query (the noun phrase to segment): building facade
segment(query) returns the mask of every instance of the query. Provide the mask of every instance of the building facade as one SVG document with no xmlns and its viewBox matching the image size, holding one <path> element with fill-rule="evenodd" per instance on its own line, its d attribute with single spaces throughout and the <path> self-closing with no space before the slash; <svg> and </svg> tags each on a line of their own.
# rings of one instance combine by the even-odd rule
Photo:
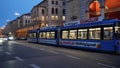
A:
<svg viewBox="0 0 120 68">
<path fill-rule="evenodd" d="M 63 24 L 65 20 L 65 7 L 62 0 L 43 0 L 42 2 L 32 8 L 34 9 L 31 10 L 32 22 L 33 23 L 37 23 L 35 27 L 39 28 L 47 26 L 59 26 Z"/>
<path fill-rule="evenodd" d="M 94 17 L 101 17 L 103 19 L 120 19 L 120 15 L 119 17 L 120 13 L 120 7 L 119 9 L 120 5 L 120 0 L 66 0 L 66 7 L 67 5 L 66 12 L 66 21 L 70 22 L 69 21 L 77 20 L 81 20 L 88 19 Z"/>
</svg>

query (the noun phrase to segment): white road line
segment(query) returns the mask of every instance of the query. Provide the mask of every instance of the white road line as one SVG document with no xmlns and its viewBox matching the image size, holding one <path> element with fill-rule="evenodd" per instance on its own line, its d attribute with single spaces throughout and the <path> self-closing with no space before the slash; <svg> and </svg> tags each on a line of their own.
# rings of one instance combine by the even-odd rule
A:
<svg viewBox="0 0 120 68">
<path fill-rule="evenodd" d="M 41 48 L 40 50 L 44 51 L 46 50 Z"/>
<path fill-rule="evenodd" d="M 65 55 L 68 57 L 80 60 L 80 58 L 78 57 L 73 56 L 69 55 Z"/>
<path fill-rule="evenodd" d="M 58 52 L 53 51 L 49 51 L 50 53 L 59 54 Z"/>
<path fill-rule="evenodd" d="M 97 63 L 100 65 L 111 68 L 115 68 L 117 67 L 113 66 L 101 63 Z"/>
<path fill-rule="evenodd" d="M 19 61 L 23 61 L 23 59 L 20 59 L 22 58 L 15 56 L 17 57 L 13 57 Z"/>
<path fill-rule="evenodd" d="M 8 52 L 4 52 L 6 53 L 5 54 L 10 55 L 12 54 Z"/>
<path fill-rule="evenodd" d="M 36 68 L 40 68 L 38 65 L 34 64 L 30 64 L 31 67 Z"/>
</svg>

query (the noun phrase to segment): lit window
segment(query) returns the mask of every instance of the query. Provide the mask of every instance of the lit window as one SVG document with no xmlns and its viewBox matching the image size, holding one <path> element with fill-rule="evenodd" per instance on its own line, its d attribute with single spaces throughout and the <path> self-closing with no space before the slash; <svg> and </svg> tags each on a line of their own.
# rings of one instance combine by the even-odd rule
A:
<svg viewBox="0 0 120 68">
<path fill-rule="evenodd" d="M 62 17 L 63 21 L 65 21 L 65 16 Z"/>
<path fill-rule="evenodd" d="M 87 29 L 79 29 L 78 32 L 78 39 L 87 39 Z"/>
<path fill-rule="evenodd" d="M 70 30 L 69 39 L 77 39 L 77 30 Z"/>
<path fill-rule="evenodd" d="M 47 33 L 43 32 L 43 38 L 46 38 L 46 34 Z"/>
<path fill-rule="evenodd" d="M 36 33 L 33 33 L 33 38 L 36 38 Z"/>
<path fill-rule="evenodd" d="M 46 16 L 46 22 L 48 20 L 48 16 Z"/>
<path fill-rule="evenodd" d="M 42 21 L 45 21 L 45 17 L 43 15 L 41 18 Z"/>
<path fill-rule="evenodd" d="M 113 35 L 113 28 L 111 27 L 104 27 L 104 40 L 111 40 Z"/>
<path fill-rule="evenodd" d="M 54 16 L 51 16 L 51 19 L 54 20 Z"/>
<path fill-rule="evenodd" d="M 55 20 L 58 20 L 58 16 L 55 16 Z"/>
<path fill-rule="evenodd" d="M 62 39 L 68 39 L 68 31 L 62 31 Z"/>
<path fill-rule="evenodd" d="M 42 31 L 39 35 L 39 38 L 43 38 L 43 34 Z"/>
<path fill-rule="evenodd" d="M 50 38 L 50 32 L 47 32 L 46 34 L 46 38 Z"/>
<path fill-rule="evenodd" d="M 51 32 L 51 38 L 54 39 L 55 37 L 55 32 Z"/>
<path fill-rule="evenodd" d="M 90 28 L 89 31 L 89 39 L 96 39 L 100 40 L 101 36 L 101 28 Z"/>
<path fill-rule="evenodd" d="M 46 24 L 46 28 L 48 25 L 49 24 Z"/>
</svg>

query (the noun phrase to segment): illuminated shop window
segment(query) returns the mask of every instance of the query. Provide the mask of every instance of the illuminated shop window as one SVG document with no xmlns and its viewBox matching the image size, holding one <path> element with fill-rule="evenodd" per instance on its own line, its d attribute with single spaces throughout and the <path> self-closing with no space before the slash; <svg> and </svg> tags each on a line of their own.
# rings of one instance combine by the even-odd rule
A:
<svg viewBox="0 0 120 68">
<path fill-rule="evenodd" d="M 78 29 L 78 39 L 87 39 L 87 29 Z"/>
<path fill-rule="evenodd" d="M 62 39 L 68 39 L 68 31 L 62 31 Z"/>
<path fill-rule="evenodd" d="M 101 36 L 101 28 L 90 28 L 89 31 L 89 39 L 95 39 L 100 40 Z"/>
<path fill-rule="evenodd" d="M 111 40 L 113 35 L 113 27 L 104 27 L 104 40 Z"/>
<path fill-rule="evenodd" d="M 70 30 L 69 39 L 77 39 L 77 30 Z"/>
</svg>

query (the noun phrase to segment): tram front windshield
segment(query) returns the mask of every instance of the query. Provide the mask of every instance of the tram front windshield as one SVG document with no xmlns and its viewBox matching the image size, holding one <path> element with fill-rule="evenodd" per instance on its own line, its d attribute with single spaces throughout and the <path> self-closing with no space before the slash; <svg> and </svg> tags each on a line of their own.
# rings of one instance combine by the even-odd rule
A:
<svg viewBox="0 0 120 68">
<path fill-rule="evenodd" d="M 115 31 L 115 35 L 116 39 L 120 39 L 120 22 L 118 22 L 117 24 L 116 22 Z"/>
</svg>

